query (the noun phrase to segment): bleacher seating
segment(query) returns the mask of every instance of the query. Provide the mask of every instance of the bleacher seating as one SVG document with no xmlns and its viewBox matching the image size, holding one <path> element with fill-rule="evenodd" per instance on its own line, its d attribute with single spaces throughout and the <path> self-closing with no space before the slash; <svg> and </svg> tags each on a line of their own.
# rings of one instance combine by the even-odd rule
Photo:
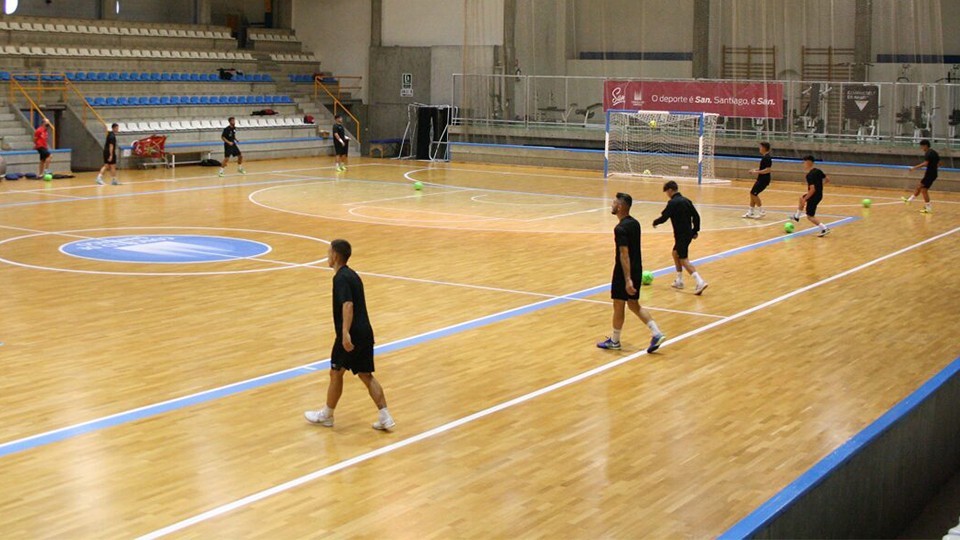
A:
<svg viewBox="0 0 960 540">
<path fill-rule="evenodd" d="M 151 72 L 66 72 L 65 74 L 68 80 L 75 82 L 178 82 L 242 82 L 246 83 L 275 82 L 269 74 L 235 74 L 232 79 L 221 79 L 218 73 L 185 73 Z M 0 80 L 9 80 L 10 72 L 0 72 Z M 23 77 L 30 77 L 18 75 L 17 79 L 28 80 Z"/>
<path fill-rule="evenodd" d="M 0 56 L 52 56 L 75 57 L 118 58 L 141 58 L 187 60 L 251 61 L 255 61 L 255 57 L 251 53 L 236 51 L 209 51 L 187 50 L 179 51 L 148 49 L 113 49 L 46 47 L 19 45 L 5 45 L 0 47 Z"/>
<path fill-rule="evenodd" d="M 297 42 L 298 40 L 294 34 L 264 29 L 248 29 L 248 40 L 261 41 L 290 42 Z"/>
<path fill-rule="evenodd" d="M 274 62 L 287 63 L 291 63 L 295 62 L 300 63 L 319 63 L 319 59 L 312 53 L 296 53 L 294 54 L 271 54 L 270 57 Z"/>
<path fill-rule="evenodd" d="M 87 97 L 87 103 L 94 107 L 135 106 L 139 107 L 148 106 L 197 105 L 230 105 L 234 104 L 247 105 L 294 104 L 291 96 L 283 95 L 226 95 L 192 96 L 109 96 Z"/>
<path fill-rule="evenodd" d="M 164 37 L 202 39 L 232 39 L 230 32 L 226 29 L 180 28 L 171 28 L 167 25 L 150 25 L 142 24 L 132 25 L 124 22 L 122 26 L 91 21 L 86 24 L 66 24 L 62 22 L 77 21 L 68 19 L 50 19 L 50 22 L 32 22 L 16 20 L 0 20 L 0 31 L 74 34 L 82 34 L 152 37 Z"/>
<path fill-rule="evenodd" d="M 172 121 L 162 121 L 152 120 L 119 122 L 120 133 L 165 133 L 185 131 L 205 131 L 222 130 L 226 124 L 221 116 L 214 118 L 205 118 L 183 119 Z M 294 116 L 262 116 L 236 117 L 236 128 L 249 129 L 266 128 L 305 127 L 315 128 L 315 124 L 305 124 L 302 118 Z"/>
</svg>

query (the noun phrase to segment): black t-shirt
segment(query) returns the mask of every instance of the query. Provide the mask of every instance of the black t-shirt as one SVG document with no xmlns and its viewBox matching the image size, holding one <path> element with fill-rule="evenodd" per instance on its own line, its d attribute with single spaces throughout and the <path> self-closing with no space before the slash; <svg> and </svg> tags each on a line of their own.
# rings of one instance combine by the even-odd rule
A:
<svg viewBox="0 0 960 540">
<path fill-rule="evenodd" d="M 353 302 L 353 320 L 349 332 L 354 345 L 370 344 L 374 342 L 373 330 L 368 316 L 363 285 L 359 275 L 349 267 L 345 266 L 339 269 L 333 279 L 333 315 L 336 334 L 338 340 L 342 340 L 343 310 L 343 304 L 347 302 Z"/>
<path fill-rule="evenodd" d="M 341 141 L 343 141 L 342 144 L 347 144 L 346 132 L 344 126 L 341 124 L 334 124 L 333 128 L 333 132 L 339 136 Z M 333 141 L 338 144 L 341 144 L 335 136 Z"/>
<path fill-rule="evenodd" d="M 931 148 L 925 154 L 925 160 L 927 163 L 925 177 L 936 178 L 938 173 L 938 167 L 940 159 L 939 154 Z"/>
<path fill-rule="evenodd" d="M 772 158 L 768 152 L 762 156 L 758 170 L 764 170 L 772 167 Z M 771 178 L 771 174 L 767 173 L 758 175 L 757 181 L 762 182 L 770 182 Z"/>
<path fill-rule="evenodd" d="M 655 227 L 665 222 L 669 219 L 673 227 L 675 239 L 689 239 L 699 232 L 701 223 L 699 214 L 690 200 L 684 197 L 678 192 L 673 195 L 662 212 L 660 217 L 654 220 Z"/>
<path fill-rule="evenodd" d="M 113 131 L 109 131 L 107 135 L 103 150 L 104 154 L 111 154 L 111 144 L 113 153 L 116 153 L 117 148 L 117 144 L 116 135 Z"/>
<path fill-rule="evenodd" d="M 825 173 L 821 170 L 817 168 L 813 168 L 806 174 L 806 181 L 808 185 L 813 185 L 815 188 L 815 192 L 811 199 L 818 199 L 822 197 L 823 193 L 823 181 L 826 177 Z"/>
<path fill-rule="evenodd" d="M 222 138 L 231 143 L 236 142 L 236 128 L 232 126 L 228 125 L 224 129 L 222 133 Z"/>
<path fill-rule="evenodd" d="M 641 227 L 639 222 L 631 216 L 625 216 L 615 227 L 614 232 L 616 249 L 615 250 L 615 273 L 622 275 L 623 270 L 620 261 L 620 248 L 624 246 L 628 247 L 628 252 L 630 263 L 631 280 L 638 283 L 642 275 L 641 240 Z"/>
</svg>

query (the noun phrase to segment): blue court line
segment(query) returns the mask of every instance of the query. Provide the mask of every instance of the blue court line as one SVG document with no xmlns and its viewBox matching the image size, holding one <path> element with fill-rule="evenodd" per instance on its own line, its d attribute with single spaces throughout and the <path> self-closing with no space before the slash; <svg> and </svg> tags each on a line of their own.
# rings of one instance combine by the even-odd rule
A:
<svg viewBox="0 0 960 540">
<path fill-rule="evenodd" d="M 953 377 L 960 373 L 960 356 L 946 367 L 868 426 L 821 460 L 774 496 L 719 536 L 719 540 L 732 540 L 752 537 L 762 528 L 784 512 L 799 499 L 825 480 L 835 471 L 854 457 L 932 395 Z"/>
<path fill-rule="evenodd" d="M 131 410 L 105 417 L 0 444 L 0 458 L 84 434 L 147 418 L 218 399 L 311 373 L 329 366 L 329 358 L 320 361 L 186 396 Z M 385 354 L 488 325 L 602 293 L 609 290 L 609 283 L 537 302 L 374 347 L 377 354 Z M 785 241 L 793 237 L 806 236 L 818 232 L 815 227 L 794 234 L 780 236 L 694 260 L 693 264 L 705 264 Z M 858 221 L 860 217 L 848 217 L 830 224 L 834 227 Z M 674 267 L 670 266 L 653 271 L 655 276 L 663 276 L 674 272 Z"/>
</svg>

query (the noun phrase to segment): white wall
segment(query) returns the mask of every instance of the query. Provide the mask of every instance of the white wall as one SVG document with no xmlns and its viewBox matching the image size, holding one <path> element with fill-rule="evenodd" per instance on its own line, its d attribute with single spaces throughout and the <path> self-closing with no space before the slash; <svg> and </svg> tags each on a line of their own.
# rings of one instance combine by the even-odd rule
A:
<svg viewBox="0 0 960 540">
<path fill-rule="evenodd" d="M 503 0 L 383 0 L 383 26 L 382 33 L 384 46 L 434 46 L 463 45 L 465 41 L 465 26 L 470 43 L 474 45 L 502 45 L 503 23 Z"/>
<path fill-rule="evenodd" d="M 299 40 L 303 42 L 306 48 L 317 54 L 321 61 L 321 69 L 339 75 L 358 75 L 363 77 L 363 88 L 358 97 L 365 102 L 368 98 L 369 64 L 369 51 L 371 36 L 371 2 L 367 0 L 295 0 L 293 4 L 293 26 Z"/>
</svg>

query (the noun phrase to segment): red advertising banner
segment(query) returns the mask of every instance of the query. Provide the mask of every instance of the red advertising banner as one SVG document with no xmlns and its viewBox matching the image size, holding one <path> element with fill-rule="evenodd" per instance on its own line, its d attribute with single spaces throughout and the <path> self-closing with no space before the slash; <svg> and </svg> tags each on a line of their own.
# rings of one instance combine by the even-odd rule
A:
<svg viewBox="0 0 960 540">
<path fill-rule="evenodd" d="M 604 87 L 604 109 L 700 112 L 715 113 L 727 117 L 762 118 L 781 119 L 784 113 L 783 87 L 781 83 L 726 82 L 626 81 L 606 80 Z"/>
</svg>

